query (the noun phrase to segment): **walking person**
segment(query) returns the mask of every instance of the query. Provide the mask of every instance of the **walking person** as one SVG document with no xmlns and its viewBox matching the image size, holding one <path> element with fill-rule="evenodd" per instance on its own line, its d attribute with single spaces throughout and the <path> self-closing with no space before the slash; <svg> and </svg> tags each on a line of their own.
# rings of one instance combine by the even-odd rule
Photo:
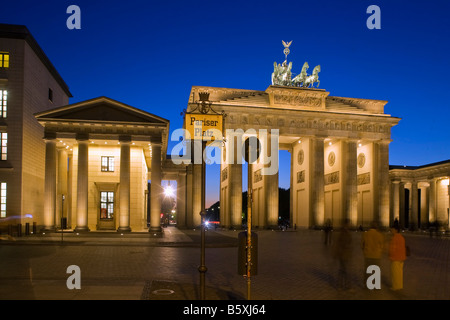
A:
<svg viewBox="0 0 450 320">
<path fill-rule="evenodd" d="M 337 238 L 334 244 L 333 250 L 334 256 L 338 262 L 338 290 L 348 290 L 352 291 L 354 290 L 351 286 L 349 278 L 349 266 L 351 261 L 352 255 L 352 236 L 349 229 L 350 225 L 350 220 L 346 219 L 340 231 L 339 229 Z"/>
<path fill-rule="evenodd" d="M 375 220 L 371 224 L 370 229 L 363 234 L 362 239 L 362 247 L 364 258 L 364 278 L 365 280 L 364 285 L 366 285 L 368 275 L 367 272 L 367 268 L 372 265 L 376 265 L 381 269 L 381 260 L 383 252 L 385 245 L 385 239 L 383 234 L 379 231 L 378 224 Z"/>
<path fill-rule="evenodd" d="M 393 235 L 389 245 L 389 257 L 391 261 L 391 290 L 397 291 L 403 289 L 403 274 L 404 262 L 406 259 L 406 246 L 405 239 L 400 233 L 400 228 L 398 223 L 394 223 L 392 230 Z"/>
<path fill-rule="evenodd" d="M 327 245 L 331 244 L 331 234 L 333 227 L 332 229 L 332 224 L 331 219 L 327 219 L 327 220 L 324 226 L 325 237 L 324 241 L 325 245 Z"/>
</svg>

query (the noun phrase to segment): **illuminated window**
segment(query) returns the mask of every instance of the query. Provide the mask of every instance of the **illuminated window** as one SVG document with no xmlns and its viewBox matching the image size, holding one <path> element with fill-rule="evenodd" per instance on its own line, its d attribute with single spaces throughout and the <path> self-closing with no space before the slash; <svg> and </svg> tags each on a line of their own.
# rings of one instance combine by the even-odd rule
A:
<svg viewBox="0 0 450 320">
<path fill-rule="evenodd" d="M 114 157 L 104 156 L 102 156 L 101 159 L 101 171 L 104 172 L 114 172 Z"/>
<path fill-rule="evenodd" d="M 0 183 L 0 218 L 5 218 L 6 216 L 6 207 L 7 191 L 6 189 L 7 185 L 5 182 L 1 182 L 3 183 Z"/>
<path fill-rule="evenodd" d="M 6 118 L 7 114 L 7 90 L 0 90 L 0 118 Z"/>
<path fill-rule="evenodd" d="M 105 220 L 109 219 L 113 219 L 114 215 L 114 192 L 100 192 L 100 219 Z"/>
<path fill-rule="evenodd" d="M 9 53 L 5 52 L 0 52 L 0 68 L 9 68 Z"/>
<path fill-rule="evenodd" d="M 7 160 L 7 136 L 8 134 L 4 132 L 3 131 L 0 135 L 0 142 L 1 148 L 0 159 L 3 160 Z"/>
</svg>

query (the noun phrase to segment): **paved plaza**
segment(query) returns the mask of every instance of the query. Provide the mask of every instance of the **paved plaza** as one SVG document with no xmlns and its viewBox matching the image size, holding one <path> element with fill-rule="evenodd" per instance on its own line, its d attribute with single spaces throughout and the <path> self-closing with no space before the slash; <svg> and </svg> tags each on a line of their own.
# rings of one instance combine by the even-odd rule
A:
<svg viewBox="0 0 450 320">
<path fill-rule="evenodd" d="M 0 299 L 79 300 L 193 300 L 199 299 L 200 230 L 181 230 L 171 226 L 164 229 L 164 234 L 159 237 L 145 232 L 128 234 L 95 232 L 83 235 L 54 233 L 42 235 L 30 235 L 0 242 Z M 332 245 L 324 245 L 324 231 L 303 229 L 288 231 L 256 230 L 258 237 L 258 274 L 251 278 L 251 300 L 448 300 L 450 296 L 450 277 L 449 273 L 450 239 L 444 236 L 431 238 L 427 233 L 403 232 L 412 253 L 404 265 L 404 291 L 392 292 L 389 288 L 389 263 L 387 255 L 383 258 L 381 269 L 381 290 L 367 290 L 363 278 L 363 257 L 361 249 L 361 232 L 352 231 L 353 249 L 350 272 L 351 290 L 339 290 L 337 286 L 338 265 L 332 254 Z M 247 283 L 245 278 L 237 273 L 238 238 L 239 230 L 207 230 L 206 235 L 206 300 L 238 300 L 247 298 Z M 69 275 L 66 268 L 71 265 L 78 265 L 81 271 L 81 289 L 68 289 L 66 283 Z M 390 235 L 385 233 L 387 240 Z"/>
</svg>

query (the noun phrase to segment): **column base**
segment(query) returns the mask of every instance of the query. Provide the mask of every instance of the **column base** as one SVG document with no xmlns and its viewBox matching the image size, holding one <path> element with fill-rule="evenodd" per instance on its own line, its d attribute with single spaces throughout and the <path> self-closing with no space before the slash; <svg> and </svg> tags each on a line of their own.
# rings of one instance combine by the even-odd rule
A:
<svg viewBox="0 0 450 320">
<path fill-rule="evenodd" d="M 162 232 L 162 230 L 161 226 L 157 226 L 159 227 L 152 227 L 148 228 L 148 232 Z"/>
<path fill-rule="evenodd" d="M 131 232 L 131 228 L 129 227 L 119 227 L 117 230 L 117 232 Z"/>
<path fill-rule="evenodd" d="M 51 232 L 56 232 L 56 227 L 54 226 L 46 226 L 40 230 L 40 233 Z"/>
<path fill-rule="evenodd" d="M 77 226 L 74 230 L 74 232 L 82 233 L 86 232 L 90 232 L 90 229 L 87 227 L 79 227 Z"/>
</svg>

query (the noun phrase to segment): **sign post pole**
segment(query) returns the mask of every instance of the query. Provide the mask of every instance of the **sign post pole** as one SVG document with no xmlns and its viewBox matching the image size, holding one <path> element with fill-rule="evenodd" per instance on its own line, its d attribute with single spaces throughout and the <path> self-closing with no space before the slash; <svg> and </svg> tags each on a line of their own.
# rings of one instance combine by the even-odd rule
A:
<svg viewBox="0 0 450 320">
<path fill-rule="evenodd" d="M 197 103 L 197 108 L 193 109 L 199 109 L 200 113 L 185 112 L 185 128 L 189 133 L 190 139 L 195 140 L 201 140 L 202 146 L 201 150 L 202 172 L 201 195 L 201 246 L 200 265 L 198 268 L 200 275 L 200 299 L 205 301 L 205 275 L 207 271 L 207 268 L 205 264 L 205 231 L 206 211 L 205 206 L 206 194 L 206 170 L 205 153 L 207 141 L 218 139 L 222 140 L 223 118 L 223 113 L 219 114 L 212 110 L 211 105 L 212 104 L 209 100 L 209 93 L 200 93 L 200 102 Z M 209 114 L 210 110 L 214 112 L 214 114 Z M 196 147 L 194 150 L 198 150 Z"/>
</svg>

